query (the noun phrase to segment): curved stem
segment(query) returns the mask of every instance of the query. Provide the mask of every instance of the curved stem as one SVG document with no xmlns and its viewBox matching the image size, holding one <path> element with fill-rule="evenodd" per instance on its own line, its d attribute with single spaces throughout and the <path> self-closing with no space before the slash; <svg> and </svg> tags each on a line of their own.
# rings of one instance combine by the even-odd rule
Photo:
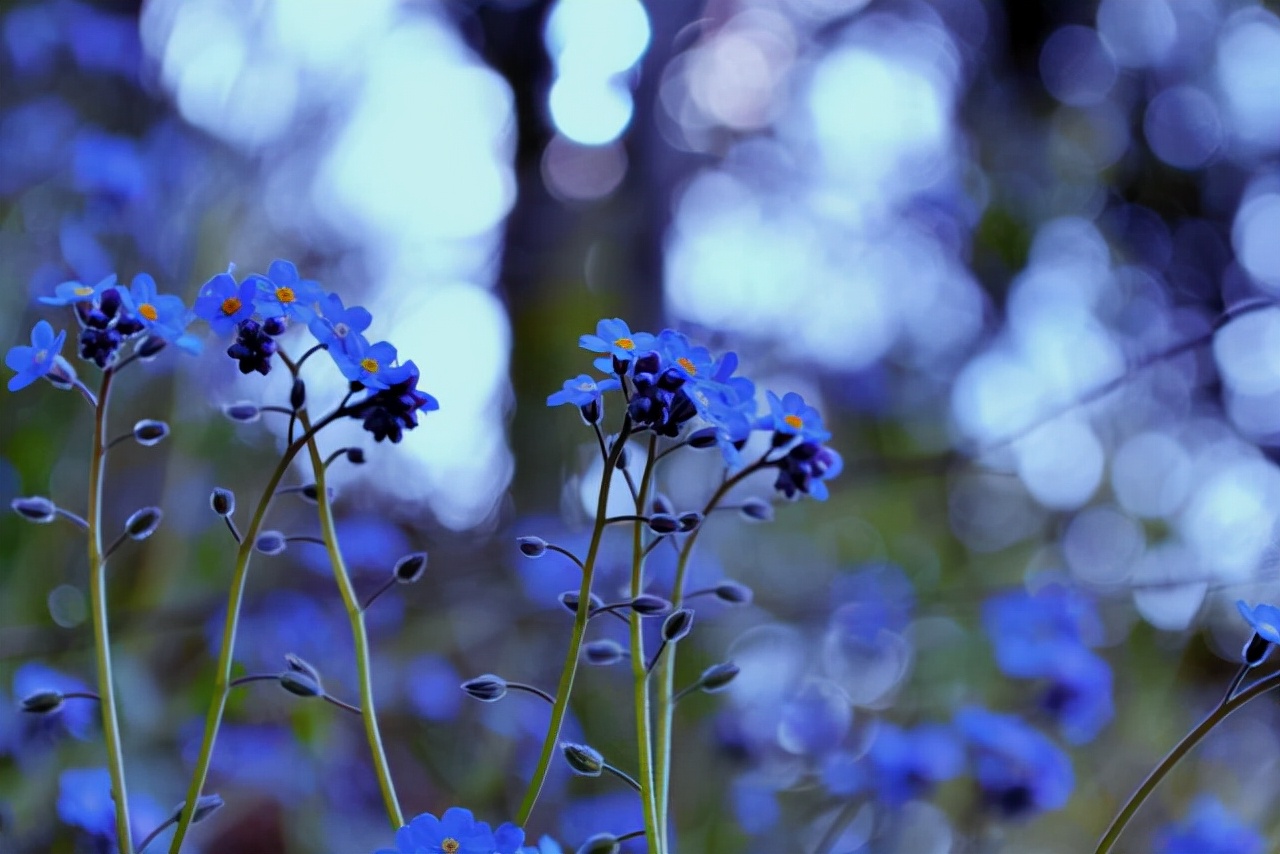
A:
<svg viewBox="0 0 1280 854">
<path fill-rule="evenodd" d="M 656 667 L 656 696 L 657 716 L 655 730 L 655 756 L 654 779 L 659 825 L 665 830 L 668 824 L 673 719 L 675 706 L 674 684 L 677 644 L 672 644 L 670 652 L 659 660 Z M 699 535 L 706 527 L 705 522 L 688 534 L 680 548 L 671 597 L 673 608 L 680 608 L 685 598 L 684 591 L 690 557 Z M 703 518 L 708 518 L 733 487 L 764 466 L 767 455 L 724 480 L 708 500 L 702 511 Z"/>
<path fill-rule="evenodd" d="M 525 826 L 538 798 L 558 742 L 561 728 L 572 690 L 590 609 L 586 607 L 579 607 L 576 612 L 565 661 L 563 666 L 547 731 L 537 764 L 514 822 L 520 826 Z M 604 460 L 594 525 L 587 555 L 582 564 L 582 581 L 579 594 L 579 603 L 589 603 L 596 559 L 604 530 L 613 470 L 630 432 L 630 420 L 626 419 L 613 449 Z"/>
<path fill-rule="evenodd" d="M 1235 711 L 1253 699 L 1280 686 L 1280 672 L 1259 680 L 1234 696 L 1225 699 L 1199 724 L 1184 737 L 1147 776 L 1109 826 L 1095 849 L 1095 854 L 1109 854 L 1127 825 L 1140 807 L 1164 778 L 1190 750 L 1196 746 L 1214 727 Z"/>
<path fill-rule="evenodd" d="M 646 833 L 655 854 L 665 853 L 665 828 L 660 824 L 654 782 L 653 726 L 650 700 L 649 667 L 644 648 L 641 615 L 633 610 L 629 620 L 630 653 L 634 683 L 633 694 L 640 782 L 636 787 L 641 796 Z M 643 538 L 646 517 L 638 515 L 634 517 L 632 567 L 630 594 L 633 600 L 643 592 L 644 563 L 647 552 Z M 653 483 L 653 475 L 656 458 L 656 434 L 650 434 L 645 465 L 635 500 L 637 514 L 646 506 Z M 662 652 L 660 648 L 655 658 Z"/>
<path fill-rule="evenodd" d="M 815 854 L 829 854 L 844 830 L 854 819 L 865 802 L 861 799 L 856 799 L 846 804 L 835 817 L 832 823 L 825 832 L 814 849 Z"/>
<path fill-rule="evenodd" d="M 306 443 L 314 472 L 322 537 L 347 614 L 355 650 L 360 696 L 360 707 L 375 771 L 389 821 L 394 829 L 401 828 L 405 822 L 400 808 L 382 739 L 376 713 L 371 672 L 371 651 L 364 620 L 364 610 L 357 596 L 338 543 L 334 518 L 326 484 L 326 467 L 316 444 L 307 412 L 304 408 L 297 415 L 306 435 Z"/>
<path fill-rule="evenodd" d="M 170 854 L 178 854 L 194 814 L 194 806 L 200 798 L 209 770 L 214 746 L 229 696 L 235 642 L 253 546 L 261 529 L 270 503 L 292 460 L 311 438 L 328 424 L 345 414 L 341 408 L 323 419 L 286 448 L 262 493 L 248 527 L 239 545 L 229 593 L 221 647 L 217 664 L 214 690 L 198 755 L 175 835 L 170 845 Z"/>
<path fill-rule="evenodd" d="M 105 475 L 107 413 L 113 369 L 104 370 L 97 400 L 90 472 L 87 516 L 90 595 L 98 681 L 106 752 L 116 819 L 116 831 L 121 854 L 131 854 L 134 850 L 130 822 L 117 703 L 115 694 L 108 623 L 108 606 L 106 592 L 106 561 L 102 540 L 103 483 Z"/>
</svg>

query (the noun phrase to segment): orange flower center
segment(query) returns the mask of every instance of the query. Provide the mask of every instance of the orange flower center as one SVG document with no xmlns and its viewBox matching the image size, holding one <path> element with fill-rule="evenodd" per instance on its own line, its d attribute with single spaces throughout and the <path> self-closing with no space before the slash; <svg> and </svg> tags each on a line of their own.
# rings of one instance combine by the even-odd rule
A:
<svg viewBox="0 0 1280 854">
<path fill-rule="evenodd" d="M 625 337 L 614 340 L 615 345 L 629 351 L 634 349 L 634 342 L 632 339 Z"/>
<path fill-rule="evenodd" d="M 380 366 L 378 362 L 372 358 L 366 357 L 360 361 L 361 368 L 370 373 L 375 373 L 379 370 Z"/>
<path fill-rule="evenodd" d="M 676 360 L 679 365 L 688 373 L 692 376 L 697 375 L 697 370 L 692 361 L 684 357 L 682 357 Z"/>
<path fill-rule="evenodd" d="M 237 296 L 227 297 L 221 305 L 221 310 L 225 316 L 231 316 L 237 313 L 242 308 L 242 302 Z"/>
<path fill-rule="evenodd" d="M 284 304 L 292 303 L 296 300 L 296 296 L 293 290 L 288 287 L 280 287 L 276 289 L 275 294 L 278 301 Z"/>
<path fill-rule="evenodd" d="M 455 854 L 460 848 L 460 843 L 451 837 L 444 839 L 441 844 L 442 850 L 448 854 Z"/>
<path fill-rule="evenodd" d="M 159 314 L 153 304 L 144 303 L 139 306 L 138 311 L 141 316 L 148 320 L 153 322 L 157 320 Z"/>
<path fill-rule="evenodd" d="M 803 428 L 804 422 L 800 416 L 794 414 L 791 414 L 784 416 L 784 422 L 794 430 L 799 430 Z"/>
</svg>

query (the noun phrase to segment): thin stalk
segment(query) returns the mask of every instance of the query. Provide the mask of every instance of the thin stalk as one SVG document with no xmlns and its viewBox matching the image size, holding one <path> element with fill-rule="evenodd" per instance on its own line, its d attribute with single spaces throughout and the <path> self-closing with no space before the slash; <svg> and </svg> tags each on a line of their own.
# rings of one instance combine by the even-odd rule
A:
<svg viewBox="0 0 1280 854">
<path fill-rule="evenodd" d="M 664 828 L 660 824 L 654 782 L 653 726 L 650 700 L 649 669 L 644 648 L 641 614 L 632 611 L 629 622 L 630 653 L 634 684 L 633 693 L 640 783 L 636 788 L 640 794 L 643 808 L 645 829 L 654 854 L 663 854 L 666 849 Z M 633 600 L 642 594 L 646 551 L 643 536 L 645 526 L 642 516 L 636 516 L 633 528 L 633 546 L 630 594 Z M 646 505 L 653 482 L 653 473 L 656 457 L 656 434 L 650 433 L 645 465 L 635 500 L 637 513 Z"/>
<path fill-rule="evenodd" d="M 656 668 L 656 707 L 654 783 L 659 825 L 665 834 L 669 819 L 670 773 L 674 708 L 674 682 L 677 645 L 673 644 L 670 652 L 658 661 Z M 684 592 L 689 560 L 699 535 L 707 526 L 703 524 L 687 535 L 679 551 L 671 599 L 674 608 L 680 608 L 685 598 Z M 764 466 L 767 455 L 724 480 L 708 500 L 702 511 L 704 519 L 708 518 L 733 487 Z"/>
<path fill-rule="evenodd" d="M 97 673 L 107 762 L 115 811 L 117 836 L 121 854 L 133 854 L 134 849 L 130 821 L 117 702 L 115 693 L 108 622 L 108 605 L 106 591 L 106 563 L 102 538 L 102 512 L 107 440 L 106 433 L 110 387 L 114 371 L 108 367 L 103 373 L 97 400 L 90 471 L 87 517 L 88 529 L 88 560 L 91 606 Z"/>
<path fill-rule="evenodd" d="M 371 651 L 364 620 L 364 610 L 358 598 L 339 547 L 333 513 L 325 481 L 326 467 L 312 434 L 306 442 L 314 472 L 322 537 L 347 614 L 355 649 L 360 696 L 360 709 L 377 779 L 388 818 L 393 828 L 398 829 L 405 824 L 393 782 L 377 719 L 371 673 Z M 311 426 L 308 414 L 305 409 L 299 411 L 298 418 L 305 433 L 311 434 Z"/>
<path fill-rule="evenodd" d="M 863 799 L 856 799 L 846 804 L 835 817 L 814 849 L 815 854 L 830 854 L 841 834 L 857 815 L 864 803 Z"/>
<path fill-rule="evenodd" d="M 521 803 L 515 822 L 519 826 L 526 825 L 539 796 L 552 758 L 556 751 L 562 725 L 573 686 L 590 609 L 580 606 L 576 612 L 565 661 L 560 677 L 546 737 L 534 772 Z M 579 603 L 589 603 L 596 560 L 605 526 L 611 482 L 616 460 L 624 447 L 630 432 L 630 422 L 628 418 L 623 424 L 622 429 L 611 453 L 607 454 L 604 462 L 594 524 L 587 555 L 582 564 L 582 580 L 579 595 Z"/>
<path fill-rule="evenodd" d="M 262 493 L 248 527 L 239 545 L 229 593 L 221 647 L 217 664 L 213 697 L 206 718 L 205 730 L 178 826 L 169 849 L 170 854 L 178 854 L 194 813 L 193 807 L 201 796 L 211 762 L 213 749 L 226 707 L 231 685 L 232 659 L 253 547 L 275 493 L 293 459 L 313 436 L 330 423 L 346 413 L 340 408 L 323 419 L 286 448 Z"/>
<path fill-rule="evenodd" d="M 1193 748 L 1218 724 L 1235 711 L 1252 700 L 1280 686 L 1280 672 L 1257 681 L 1234 696 L 1223 699 L 1213 711 L 1181 740 L 1150 773 L 1136 790 L 1105 832 L 1097 846 L 1094 854 L 1109 854 L 1132 817 L 1165 777 L 1189 751 Z"/>
</svg>

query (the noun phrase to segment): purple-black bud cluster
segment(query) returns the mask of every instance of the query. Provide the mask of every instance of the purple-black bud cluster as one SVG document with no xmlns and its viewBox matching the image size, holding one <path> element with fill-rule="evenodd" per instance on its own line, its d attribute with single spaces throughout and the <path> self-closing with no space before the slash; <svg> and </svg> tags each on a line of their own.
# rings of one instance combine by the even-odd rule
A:
<svg viewBox="0 0 1280 854">
<path fill-rule="evenodd" d="M 264 325 L 252 319 L 247 319 L 240 322 L 237 327 L 237 339 L 226 351 L 227 355 L 238 361 L 241 374 L 248 374 L 255 371 L 263 375 L 268 375 L 271 365 L 271 357 L 277 352 L 278 344 L 265 329 Z"/>
<path fill-rule="evenodd" d="M 839 473 L 841 466 L 840 457 L 834 450 L 816 442 L 803 442 L 794 446 L 787 454 L 777 461 L 778 473 L 774 487 L 790 500 L 802 493 L 825 499 L 826 488 L 823 482 Z"/>
<path fill-rule="evenodd" d="M 420 374 L 414 366 L 407 378 L 384 389 L 376 391 L 350 408 L 350 415 L 362 421 L 364 429 L 372 434 L 376 442 L 388 439 L 393 443 L 401 442 L 404 430 L 414 429 L 418 422 L 417 415 L 419 411 L 432 411 L 439 408 L 433 396 L 417 389 Z"/>
<path fill-rule="evenodd" d="M 93 301 L 75 303 L 76 314 L 82 328 L 79 340 L 79 353 L 82 358 L 104 368 L 113 360 L 120 346 L 126 338 L 139 332 L 144 328 L 142 321 L 128 310 L 118 289 L 108 287 Z"/>
<path fill-rule="evenodd" d="M 631 377 L 635 388 L 627 409 L 637 429 L 651 429 L 659 435 L 673 438 L 678 436 L 681 426 L 697 414 L 695 407 L 683 389 L 686 379 L 685 375 L 675 367 L 664 367 L 660 355 L 656 352 L 648 352 L 634 359 Z"/>
</svg>

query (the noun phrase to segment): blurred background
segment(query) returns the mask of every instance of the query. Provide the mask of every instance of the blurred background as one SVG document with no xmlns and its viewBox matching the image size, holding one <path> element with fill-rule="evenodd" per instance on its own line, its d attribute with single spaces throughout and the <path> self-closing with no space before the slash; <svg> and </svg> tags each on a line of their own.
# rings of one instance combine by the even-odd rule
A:
<svg viewBox="0 0 1280 854">
<path fill-rule="evenodd" d="M 375 590 L 405 552 L 430 551 L 426 579 L 382 598 L 369 615 L 385 736 L 407 814 L 464 804 L 493 824 L 513 817 L 546 725 L 546 708 L 527 696 L 477 705 L 457 685 L 482 672 L 553 686 L 570 626 L 554 597 L 578 583 L 568 564 L 521 561 L 513 537 L 532 533 L 572 548 L 587 538 L 594 440 L 571 411 L 543 406 L 565 378 L 589 369 L 576 338 L 615 315 L 639 329 L 677 328 L 716 351 L 735 349 L 760 388 L 800 392 L 824 413 L 846 465 L 829 501 L 780 506 L 770 526 L 717 517 L 703 536 L 693 586 L 733 577 L 756 590 L 747 608 L 703 603 L 676 682 L 730 657 L 744 669 L 730 692 L 683 702 L 677 720 L 675 821 L 680 852 L 812 851 L 852 802 L 831 772 L 833 756 L 859 761 L 886 725 L 945 724 L 964 703 L 1027 715 L 1071 756 L 1075 782 L 1069 806 L 996 822 L 967 774 L 889 809 L 867 797 L 833 851 L 1085 851 L 1144 773 L 1221 695 L 1247 634 L 1234 602 L 1276 601 L 1280 507 L 1280 239 L 1280 7 L 1246 0 L 455 0 L 157 0 L 149 2 L 0 2 L 0 341 L 23 344 L 35 319 L 73 328 L 70 313 L 35 304 L 61 282 L 146 273 L 190 303 L 201 283 L 228 267 L 261 272 L 277 257 L 374 315 L 370 335 L 392 341 L 442 406 L 396 446 L 367 444 L 358 429 L 325 434 L 323 448 L 365 444 L 369 464 L 333 468 L 343 540 L 360 591 Z M 284 372 L 241 378 L 212 339 L 198 359 L 172 354 L 130 370 L 112 407 L 116 434 L 143 417 L 170 421 L 170 441 L 112 452 L 107 526 L 147 503 L 165 507 L 163 529 L 116 558 L 109 578 L 130 785 L 140 832 L 160 821 L 184 792 L 207 705 L 234 545 L 207 506 L 212 486 L 232 487 L 249 508 L 283 443 L 277 424 L 232 425 L 219 412 L 228 401 L 286 399 Z M 15 708 L 36 687 L 94 682 L 83 542 L 58 527 L 31 527 L 0 517 L 0 852 L 109 851 L 99 728 L 87 706 L 36 720 Z M 229 806 L 191 836 L 193 852 L 365 852 L 390 843 L 359 726 L 337 711 L 255 684 L 234 694 L 210 781 Z M 1106 711 L 1083 738 L 1037 721 L 1036 687 L 1000 671 L 985 601 L 1065 585 L 1089 602 L 1079 641 L 1106 664 Z M 254 563 L 236 660 L 245 672 L 276 672 L 286 651 L 314 662 L 337 697 L 356 697 L 346 622 L 321 549 L 302 543 Z M 1180 768 L 1129 830 L 1142 851 L 1201 794 L 1220 798 L 1234 817 L 1277 840 L 1277 709 L 1263 700 L 1235 716 Z M 0 399 L 0 500 L 38 494 L 82 510 L 90 419 L 80 400 L 42 385 Z M 528 830 L 575 847 L 593 832 L 636 830 L 641 812 L 628 791 L 556 768 Z M 626 672 L 585 668 L 567 734 L 634 768 Z M 717 483 L 714 462 L 699 456 L 671 467 L 662 486 L 681 508 L 699 506 Z M 284 495 L 268 527 L 314 534 L 314 509 Z M 602 595 L 622 584 L 624 543 L 607 543 Z M 342 378 L 314 371 L 312 403 L 338 399 Z M 768 478 L 740 491 L 772 498 Z"/>
</svg>

